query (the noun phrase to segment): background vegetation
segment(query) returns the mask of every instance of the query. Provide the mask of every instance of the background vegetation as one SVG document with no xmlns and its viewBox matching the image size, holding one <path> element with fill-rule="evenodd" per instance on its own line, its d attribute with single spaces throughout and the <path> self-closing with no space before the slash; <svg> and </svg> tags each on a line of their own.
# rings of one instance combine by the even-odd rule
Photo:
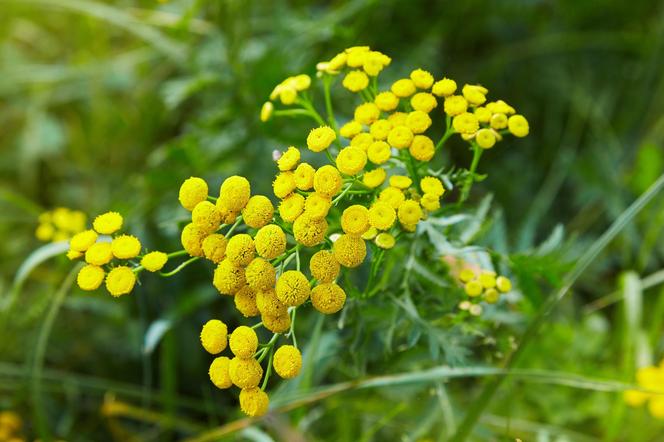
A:
<svg viewBox="0 0 664 442">
<path fill-rule="evenodd" d="M 173 440 L 200 435 L 232 421 L 238 431 L 229 437 L 256 440 L 447 440 L 474 404 L 484 384 L 504 374 L 481 367 L 498 367 L 582 254 L 664 170 L 664 7 L 654 1 L 397 1 L 295 1 L 207 0 L 158 2 L 151 0 L 0 0 L 0 301 L 0 410 L 12 409 L 24 416 L 28 435 L 72 440 Z M 83 210 L 91 216 L 111 208 L 124 213 L 131 231 L 145 239 L 149 248 L 179 249 L 177 189 L 184 178 L 197 174 L 217 186 L 226 175 L 245 174 L 266 193 L 273 168 L 271 150 L 302 141 L 310 123 L 288 119 L 262 125 L 256 115 L 273 86 L 290 74 L 314 72 L 315 63 L 355 44 L 367 44 L 394 57 L 386 77 L 394 79 L 421 65 L 435 74 L 487 85 L 493 97 L 504 97 L 531 121 L 531 136 L 487 151 L 479 168 L 490 176 L 474 189 L 473 200 L 492 203 L 473 236 L 481 244 L 510 255 L 508 270 L 524 297 L 510 312 L 452 323 L 430 311 L 447 294 L 438 264 L 428 271 L 414 261 L 401 285 L 360 305 L 351 302 L 343 321 L 308 319 L 300 328 L 309 370 L 297 381 L 282 384 L 272 398 L 282 410 L 255 426 L 241 420 L 232 396 L 216 391 L 207 378 L 208 357 L 196 345 L 200 324 L 228 308 L 210 285 L 210 268 L 196 266 L 171 279 L 152 278 L 132 295 L 119 300 L 69 289 L 72 265 L 62 256 L 16 271 L 40 244 L 33 238 L 38 213 L 60 205 Z M 664 435 L 664 423 L 623 404 L 621 390 L 632 383 L 636 367 L 664 358 L 664 198 L 660 194 L 635 218 L 581 274 L 571 292 L 553 311 L 480 418 L 471 440 L 657 441 Z M 469 153 L 462 149 L 444 151 L 450 163 L 468 165 Z M 398 295 L 411 290 L 410 305 Z M 222 431 L 199 440 L 218 440 Z"/>
</svg>

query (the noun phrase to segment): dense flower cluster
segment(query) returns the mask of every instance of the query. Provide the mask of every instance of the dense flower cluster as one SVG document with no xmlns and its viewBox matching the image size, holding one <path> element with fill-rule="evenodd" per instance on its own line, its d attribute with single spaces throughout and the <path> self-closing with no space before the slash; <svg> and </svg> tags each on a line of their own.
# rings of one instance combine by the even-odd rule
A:
<svg viewBox="0 0 664 442">
<path fill-rule="evenodd" d="M 658 419 L 664 419 L 664 358 L 658 366 L 646 366 L 639 369 L 636 375 L 636 380 L 639 386 L 646 391 L 634 390 L 625 391 L 624 398 L 627 404 L 634 407 L 642 406 L 647 403 L 648 410 L 652 416 Z"/>
<path fill-rule="evenodd" d="M 41 241 L 49 241 L 56 242 L 69 240 L 72 236 L 80 232 L 86 228 L 87 216 L 81 211 L 68 209 L 61 206 L 50 211 L 47 211 L 39 215 L 38 220 L 39 223 L 35 231 L 36 238 Z"/>
</svg>

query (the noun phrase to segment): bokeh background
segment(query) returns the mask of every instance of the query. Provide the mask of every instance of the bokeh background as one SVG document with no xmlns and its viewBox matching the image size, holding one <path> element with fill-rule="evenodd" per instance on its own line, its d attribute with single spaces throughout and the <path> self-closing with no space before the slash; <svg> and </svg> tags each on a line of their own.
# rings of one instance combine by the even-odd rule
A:
<svg viewBox="0 0 664 442">
<path fill-rule="evenodd" d="M 200 324 L 228 308 L 209 284 L 210 267 L 189 268 L 176 278 L 152 278 L 131 296 L 116 300 L 102 293 L 88 294 L 73 289 L 55 308 L 53 303 L 72 265 L 61 255 L 35 267 L 17 289 L 17 269 L 41 244 L 34 236 L 38 214 L 59 205 L 82 210 L 90 216 L 112 209 L 124 213 L 130 229 L 151 248 L 178 250 L 178 223 L 187 215 L 177 207 L 177 190 L 182 180 L 192 175 L 205 177 L 214 189 L 228 174 L 246 174 L 259 192 L 269 192 L 273 149 L 301 143 L 311 123 L 292 119 L 260 124 L 258 111 L 275 84 L 293 73 L 315 74 L 315 64 L 352 45 L 366 44 L 394 58 L 383 81 L 397 79 L 416 67 L 489 88 L 491 97 L 505 98 L 530 120 L 531 136 L 487 151 L 479 169 L 489 177 L 475 188 L 473 200 L 494 196 L 486 242 L 511 256 L 513 276 L 525 299 L 499 340 L 507 347 L 578 257 L 664 170 L 664 4 L 648 0 L 371 1 L 131 0 L 0 0 L 0 293 L 5 301 L 16 295 L 16 306 L 0 316 L 0 410 L 13 409 L 24 418 L 29 436 L 70 440 L 177 440 L 240 418 L 232 396 L 214 390 L 207 378 L 208 357 L 196 346 Z M 620 235 L 582 277 L 521 362 L 522 366 L 632 383 L 636 366 L 663 359 L 664 292 L 661 287 L 664 258 L 664 199 L 659 197 Z M 344 392 L 305 405 L 229 436 L 254 440 L 445 440 L 477 391 L 478 378 Z M 501 388 L 473 437 L 478 440 L 663 441 L 664 425 L 642 409 L 626 408 L 620 394 L 512 379 Z M 432 367 L 426 341 L 403 352 L 381 337 L 381 319 L 395 310 L 378 303 L 368 307 L 354 329 L 339 330 L 335 321 L 305 323 L 315 347 L 307 349 L 316 367 L 303 381 L 278 388 L 306 393 L 313 386 Z M 499 343 L 493 357 L 477 356 L 474 343 L 456 342 L 459 351 L 450 359 L 460 367 L 500 359 Z M 469 153 L 463 148 L 444 152 L 450 163 L 469 164 Z"/>
</svg>

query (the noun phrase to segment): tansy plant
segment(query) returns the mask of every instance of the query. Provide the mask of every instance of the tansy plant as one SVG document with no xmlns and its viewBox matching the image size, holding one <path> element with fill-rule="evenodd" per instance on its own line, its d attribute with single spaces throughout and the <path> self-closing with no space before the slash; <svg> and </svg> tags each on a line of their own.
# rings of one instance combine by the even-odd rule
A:
<svg viewBox="0 0 664 442">
<path fill-rule="evenodd" d="M 194 176 L 182 182 L 178 200 L 191 215 L 191 222 L 180 231 L 183 250 L 168 254 L 156 251 L 145 254 L 137 237 L 121 233 L 123 218 L 113 211 L 95 218 L 92 228 L 72 237 L 69 258 L 84 258 L 87 264 L 78 275 L 78 285 L 85 290 L 96 290 L 103 282 L 113 296 L 130 293 L 143 270 L 170 277 L 189 264 L 204 258 L 216 265 L 211 282 L 221 294 L 231 296 L 237 309 L 244 317 L 261 319 L 230 331 L 221 319 L 210 319 L 200 331 L 203 349 L 216 356 L 209 367 L 210 380 L 220 389 L 240 387 L 239 406 L 250 417 L 266 413 L 269 402 L 266 390 L 272 371 L 285 380 L 297 376 L 303 364 L 295 333 L 298 310 L 310 307 L 328 316 L 343 309 L 351 281 L 344 274 L 370 260 L 363 286 L 350 292 L 360 300 L 378 293 L 382 259 L 399 242 L 414 242 L 420 222 L 434 218 L 446 206 L 453 207 L 467 200 L 483 150 L 491 148 L 509 134 L 522 138 L 528 134 L 528 122 L 504 101 L 487 101 L 487 89 L 475 84 L 460 87 L 450 78 L 435 79 L 431 73 L 417 68 L 406 78 L 395 81 L 388 90 L 379 89 L 378 76 L 392 61 L 388 56 L 365 47 L 353 47 L 318 65 L 317 83 L 322 83 L 325 118 L 314 103 L 311 77 L 299 74 L 277 85 L 259 115 L 264 122 L 278 117 L 305 116 L 317 124 L 302 141 L 309 152 L 294 146 L 274 154 L 278 171 L 272 184 L 275 200 L 266 195 L 252 195 L 251 183 L 243 176 L 230 176 L 222 182 L 218 196 L 211 196 L 206 181 Z M 449 272 L 465 292 L 465 299 L 457 306 L 459 312 L 481 313 L 481 303 L 495 303 L 512 288 L 509 279 L 488 269 L 461 263 L 466 267 Z M 446 141 L 457 133 L 474 153 L 468 170 L 451 173 L 430 169 L 430 162 L 444 150 Z M 342 76 L 341 85 L 360 100 L 350 119 L 337 120 L 332 103 L 330 88 Z M 190 257 L 170 272 L 160 272 L 168 260 L 183 255 Z M 228 347 L 233 356 L 220 356 Z"/>
</svg>

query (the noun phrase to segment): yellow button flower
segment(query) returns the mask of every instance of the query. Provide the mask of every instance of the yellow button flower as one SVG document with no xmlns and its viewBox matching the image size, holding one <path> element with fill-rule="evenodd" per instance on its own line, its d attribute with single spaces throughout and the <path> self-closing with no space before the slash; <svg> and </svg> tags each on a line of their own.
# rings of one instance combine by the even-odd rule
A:
<svg viewBox="0 0 664 442">
<path fill-rule="evenodd" d="M 333 252 L 335 257 L 340 264 L 345 267 L 352 268 L 359 266 L 364 260 L 366 256 L 366 245 L 364 240 L 360 236 L 347 234 L 343 234 L 333 243 Z"/>
<path fill-rule="evenodd" d="M 316 192 L 309 195 L 306 199 L 304 209 L 304 213 L 308 217 L 315 219 L 320 219 L 326 217 L 330 209 L 332 204 L 331 199 L 327 197 Z"/>
<path fill-rule="evenodd" d="M 266 290 L 260 291 L 256 293 L 256 302 L 257 308 L 262 315 L 266 315 L 276 317 L 287 315 L 287 308 L 277 297 L 274 289 L 270 289 Z"/>
<path fill-rule="evenodd" d="M 293 146 L 290 146 L 281 156 L 277 161 L 278 169 L 281 171 L 290 171 L 296 167 L 300 160 L 300 150 Z"/>
<path fill-rule="evenodd" d="M 420 201 L 420 205 L 426 210 L 432 212 L 440 208 L 440 198 L 436 195 L 425 193 L 422 197 Z"/>
<path fill-rule="evenodd" d="M 313 182 L 315 173 L 315 169 L 310 165 L 306 163 L 301 163 L 294 172 L 294 177 L 297 189 L 305 191 L 310 190 L 313 186 Z"/>
<path fill-rule="evenodd" d="M 356 147 L 350 146 L 340 151 L 336 159 L 336 165 L 339 171 L 347 175 L 356 175 L 363 169 L 367 161 L 367 154 L 361 149 Z"/>
<path fill-rule="evenodd" d="M 159 251 L 153 251 L 143 256 L 141 260 L 141 266 L 147 270 L 147 271 L 154 272 L 160 271 L 168 261 L 168 256 L 166 253 Z"/>
<path fill-rule="evenodd" d="M 455 81 L 447 78 L 443 78 L 443 79 L 436 82 L 432 87 L 432 93 L 437 96 L 441 97 L 445 97 L 453 95 L 457 89 L 457 85 Z"/>
<path fill-rule="evenodd" d="M 239 358 L 244 359 L 250 359 L 255 353 L 258 346 L 258 338 L 255 332 L 252 328 L 245 326 L 238 326 L 231 334 L 229 340 L 229 345 L 233 354 Z"/>
<path fill-rule="evenodd" d="M 388 187 L 383 189 L 379 195 L 379 201 L 389 204 L 392 208 L 396 210 L 405 200 L 405 196 L 401 190 L 397 188 L 393 187 Z"/>
<path fill-rule="evenodd" d="M 421 69 L 417 69 L 411 72 L 410 77 L 416 87 L 420 89 L 427 89 L 431 88 L 432 84 L 433 84 L 434 80 L 433 76 L 428 72 Z"/>
<path fill-rule="evenodd" d="M 297 193 L 293 193 L 281 201 L 279 205 L 279 214 L 281 218 L 285 221 L 290 223 L 294 221 L 301 215 L 304 210 L 305 202 L 305 197 Z"/>
<path fill-rule="evenodd" d="M 275 352 L 273 356 L 273 366 L 277 374 L 284 379 L 291 379 L 297 376 L 300 372 L 302 365 L 302 356 L 299 350 L 295 347 L 291 345 L 281 345 Z"/>
<path fill-rule="evenodd" d="M 104 279 L 105 273 L 101 267 L 94 265 L 88 265 L 82 267 L 77 276 L 77 283 L 79 287 L 83 290 L 87 291 L 91 291 L 95 290 L 100 286 Z"/>
<path fill-rule="evenodd" d="M 187 210 L 191 211 L 198 203 L 207 199 L 208 193 L 208 185 L 204 180 L 198 177 L 191 177 L 184 181 L 179 190 L 179 200 L 182 206 Z"/>
<path fill-rule="evenodd" d="M 381 232 L 375 237 L 375 242 L 377 246 L 383 249 L 390 249 L 394 247 L 396 241 L 394 236 L 386 232 Z"/>
<path fill-rule="evenodd" d="M 398 107 L 399 102 L 399 98 L 393 93 L 389 91 L 385 91 L 380 93 L 375 97 L 374 102 L 379 109 L 380 110 L 386 112 L 390 112 L 394 110 Z"/>
<path fill-rule="evenodd" d="M 336 134 L 334 130 L 328 126 L 322 126 L 311 130 L 307 138 L 307 146 L 311 151 L 316 152 L 321 152 L 328 148 L 331 144 L 336 138 Z"/>
<path fill-rule="evenodd" d="M 343 125 L 339 130 L 341 136 L 346 138 L 351 139 L 362 131 L 362 125 L 356 121 L 352 120 Z"/>
<path fill-rule="evenodd" d="M 241 410 L 247 415 L 251 417 L 258 417 L 262 416 L 267 412 L 269 405 L 269 399 L 267 393 L 256 387 L 248 389 L 246 388 L 241 390 L 239 397 L 240 405 Z"/>
<path fill-rule="evenodd" d="M 423 193 L 430 194 L 434 195 L 439 197 L 442 196 L 445 190 L 441 181 L 435 177 L 429 176 L 423 178 L 420 182 L 420 187 Z"/>
<path fill-rule="evenodd" d="M 275 292 L 278 299 L 286 306 L 298 306 L 304 303 L 309 298 L 310 292 L 309 282 L 305 275 L 299 271 L 289 270 L 282 274 L 277 281 Z"/>
<path fill-rule="evenodd" d="M 243 389 L 250 388 L 254 388 L 258 386 L 263 374 L 263 370 L 259 363 L 253 358 L 248 359 L 235 357 L 230 361 L 229 368 L 229 376 L 234 385 Z"/>
<path fill-rule="evenodd" d="M 350 234 L 361 235 L 370 227 L 368 209 L 361 205 L 352 205 L 344 210 L 341 217 L 341 225 L 344 232 Z"/>
<path fill-rule="evenodd" d="M 122 259 L 130 259 L 138 256 L 141 250 L 141 244 L 139 240 L 135 237 L 131 235 L 122 235 L 113 239 L 111 246 L 113 255 L 117 258 Z"/>
<path fill-rule="evenodd" d="M 101 266 L 110 262 L 113 257 L 113 253 L 111 249 L 111 244 L 107 242 L 97 242 L 88 248 L 88 249 L 85 253 L 85 261 L 90 264 Z"/>
<path fill-rule="evenodd" d="M 499 130 L 504 129 L 508 127 L 508 120 L 507 116 L 503 113 L 496 113 L 494 114 L 493 114 L 490 121 L 490 125 L 492 129 Z"/>
<path fill-rule="evenodd" d="M 394 175 L 390 177 L 389 182 L 390 186 L 395 188 L 404 190 L 405 189 L 409 188 L 412 184 L 412 179 L 406 176 L 400 175 Z"/>
<path fill-rule="evenodd" d="M 432 159 L 435 153 L 435 147 L 433 141 L 428 137 L 424 135 L 415 135 L 411 144 L 409 148 L 409 152 L 416 160 L 421 161 L 428 161 Z"/>
<path fill-rule="evenodd" d="M 470 104 L 475 106 L 482 105 L 486 100 L 486 95 L 488 92 L 488 90 L 482 86 L 476 85 L 471 85 L 465 84 L 462 89 L 462 93 L 464 97 Z"/>
<path fill-rule="evenodd" d="M 237 234 L 229 239 L 226 249 L 226 256 L 229 261 L 235 265 L 240 266 L 246 266 L 255 258 L 255 246 L 254 241 L 249 234 Z"/>
<path fill-rule="evenodd" d="M 253 289 L 248 286 L 244 286 L 235 294 L 234 299 L 234 303 L 237 309 L 243 316 L 248 317 L 252 317 L 256 316 L 260 314 L 256 301 L 256 293 Z"/>
<path fill-rule="evenodd" d="M 295 240 L 302 245 L 309 247 L 313 247 L 324 242 L 328 226 L 327 221 L 323 218 L 319 219 L 315 219 L 303 214 L 293 223 L 293 232 Z"/>
<path fill-rule="evenodd" d="M 222 389 L 226 389 L 230 388 L 233 384 L 230 378 L 229 372 L 230 360 L 228 357 L 222 356 L 214 359 L 209 368 L 209 372 L 208 372 L 211 382 L 218 388 Z"/>
<path fill-rule="evenodd" d="M 389 160 L 391 156 L 391 149 L 389 144 L 384 141 L 373 141 L 369 146 L 367 152 L 368 159 L 373 163 L 378 165 L 383 164 Z"/>
<path fill-rule="evenodd" d="M 478 280 L 473 280 L 466 283 L 464 288 L 467 295 L 471 297 L 475 297 L 480 295 L 481 294 L 483 289 L 481 284 Z"/>
<path fill-rule="evenodd" d="M 422 210 L 418 202 L 413 200 L 407 200 L 399 205 L 397 213 L 398 218 L 401 223 L 407 225 L 411 225 L 416 224 L 420 219 L 421 221 L 423 215 Z"/>
<path fill-rule="evenodd" d="M 474 134 L 479 128 L 479 123 L 476 117 L 472 114 L 468 112 L 464 112 L 454 117 L 452 123 L 454 128 L 456 132 L 463 134 Z"/>
<path fill-rule="evenodd" d="M 468 108 L 468 104 L 465 98 L 461 96 L 457 95 L 451 95 L 453 96 L 446 97 L 444 103 L 444 112 L 449 116 L 454 116 L 459 115 L 465 112 Z"/>
<path fill-rule="evenodd" d="M 213 284 L 221 294 L 232 295 L 239 291 L 246 284 L 244 268 L 233 264 L 230 260 L 226 259 L 220 262 L 215 270 L 213 280 Z"/>
<path fill-rule="evenodd" d="M 496 279 L 496 286 L 499 291 L 503 293 L 505 293 L 511 291 L 512 287 L 512 285 L 511 281 L 507 278 L 503 276 L 498 276 Z"/>
<path fill-rule="evenodd" d="M 248 285 L 256 291 L 267 289 L 274 287 L 276 279 L 276 269 L 266 260 L 259 257 L 251 261 L 245 270 L 245 277 Z"/>
<path fill-rule="evenodd" d="M 475 136 L 475 140 L 479 146 L 485 149 L 488 149 L 494 146 L 496 141 L 496 137 L 494 131 L 490 129 L 483 128 L 478 131 Z"/>
<path fill-rule="evenodd" d="M 261 319 L 265 328 L 274 333 L 283 333 L 289 330 L 291 323 L 290 317 L 287 313 L 279 316 L 274 316 L 262 314 Z"/>
<path fill-rule="evenodd" d="M 271 119 L 272 115 L 274 111 L 274 106 L 271 101 L 266 101 L 261 108 L 260 115 L 260 119 L 262 122 L 266 122 Z"/>
<path fill-rule="evenodd" d="M 418 92 L 410 99 L 411 106 L 414 110 L 429 113 L 435 108 L 437 107 L 437 101 L 434 95 L 424 92 Z"/>
<path fill-rule="evenodd" d="M 242 212 L 243 216 L 243 220 L 247 226 L 257 229 L 266 225 L 272 221 L 274 211 L 274 207 L 271 201 L 266 197 L 262 195 L 257 195 L 251 197 Z"/>
<path fill-rule="evenodd" d="M 119 266 L 112 269 L 108 274 L 106 278 L 106 287 L 110 294 L 115 297 L 130 293 L 132 290 L 136 281 L 136 276 L 132 269 L 126 266 Z"/>
<path fill-rule="evenodd" d="M 202 248 L 204 256 L 209 260 L 217 264 L 221 262 L 224 259 L 227 245 L 227 240 L 224 235 L 220 234 L 212 234 L 204 238 L 202 244 Z"/>
<path fill-rule="evenodd" d="M 250 198 L 251 190 L 250 183 L 245 177 L 239 176 L 231 176 L 224 180 L 220 188 L 220 194 L 218 200 L 218 202 L 231 211 L 238 212 L 244 208 Z"/>
<path fill-rule="evenodd" d="M 524 116 L 520 115 L 511 115 L 508 120 L 508 129 L 510 133 L 517 137 L 524 137 L 528 135 L 529 131 L 529 127 L 528 122 Z"/>
<path fill-rule="evenodd" d="M 93 226 L 94 230 L 101 234 L 109 235 L 121 229 L 123 223 L 123 219 L 121 215 L 117 212 L 107 212 L 103 214 L 98 216 L 97 216 L 93 222 Z"/>
<path fill-rule="evenodd" d="M 70 241 L 70 249 L 77 252 L 85 252 L 91 246 L 95 243 L 98 237 L 97 233 L 92 230 L 85 230 L 73 236 Z"/>
<path fill-rule="evenodd" d="M 312 291 L 311 298 L 313 307 L 318 311 L 324 314 L 332 314 L 336 313 L 342 309 L 345 303 L 346 297 L 345 291 L 339 286 L 333 283 L 325 283 L 317 285 Z"/>
<path fill-rule="evenodd" d="M 370 128 L 370 133 L 374 138 L 376 140 L 386 140 L 389 133 L 393 126 L 389 120 L 384 119 L 380 119 L 373 122 Z"/>
<path fill-rule="evenodd" d="M 294 174 L 293 172 L 282 172 L 278 174 L 273 182 L 273 189 L 274 195 L 281 199 L 285 198 L 293 192 L 296 188 L 296 184 Z"/>
<path fill-rule="evenodd" d="M 376 168 L 363 174 L 363 181 L 362 179 L 363 184 L 370 188 L 376 188 L 383 184 L 386 178 L 386 171 L 382 168 Z"/>
<path fill-rule="evenodd" d="M 213 319 L 206 322 L 202 328 L 200 335 L 200 340 L 203 347 L 209 354 L 217 354 L 222 352 L 227 347 L 228 341 L 228 332 L 227 325 L 220 320 Z"/>
<path fill-rule="evenodd" d="M 313 255 L 310 260 L 309 266 L 312 277 L 321 282 L 332 282 L 338 276 L 340 269 L 340 265 L 330 250 L 320 250 Z"/>
<path fill-rule="evenodd" d="M 380 111 L 378 107 L 373 103 L 365 103 L 358 106 L 357 107 L 354 112 L 354 117 L 355 121 L 368 126 L 370 125 L 380 117 Z"/>
<path fill-rule="evenodd" d="M 331 198 L 337 194 L 340 190 L 342 185 L 342 178 L 338 170 L 334 166 L 326 165 L 317 170 L 314 176 L 314 190 L 320 194 Z"/>
<path fill-rule="evenodd" d="M 356 93 L 361 91 L 367 88 L 369 84 L 369 79 L 366 73 L 362 71 L 358 70 L 354 70 L 349 72 L 344 78 L 342 83 L 345 88 L 352 92 Z"/>
<path fill-rule="evenodd" d="M 399 149 L 408 148 L 412 141 L 414 136 L 413 132 L 409 127 L 405 126 L 396 126 L 389 132 L 387 142 L 393 147 Z"/>
<path fill-rule="evenodd" d="M 409 97 L 416 92 L 416 87 L 414 82 L 410 79 L 400 79 L 393 83 L 391 87 L 391 92 L 398 97 L 403 98 Z"/>
<path fill-rule="evenodd" d="M 265 259 L 273 259 L 284 253 L 286 248 L 286 236 L 282 229 L 278 225 L 270 224 L 259 229 L 255 236 L 254 242 L 256 251 L 259 256 Z"/>
<path fill-rule="evenodd" d="M 209 201 L 202 201 L 194 207 L 192 214 L 192 222 L 198 229 L 206 234 L 216 231 L 219 227 L 221 223 L 221 215 L 218 210 L 216 205 Z"/>
</svg>

